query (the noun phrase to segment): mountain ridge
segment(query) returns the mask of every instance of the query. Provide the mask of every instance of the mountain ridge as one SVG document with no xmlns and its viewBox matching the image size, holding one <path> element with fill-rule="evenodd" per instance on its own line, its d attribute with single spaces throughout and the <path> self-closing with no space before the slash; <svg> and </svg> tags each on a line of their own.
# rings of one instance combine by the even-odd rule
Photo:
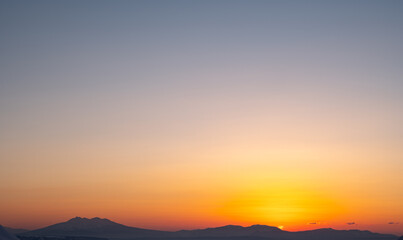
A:
<svg viewBox="0 0 403 240">
<path fill-rule="evenodd" d="M 381 234 L 368 231 L 354 230 L 337 230 L 330 228 L 326 228 L 295 232 L 288 232 L 275 227 L 264 225 L 253 225 L 246 227 L 238 225 L 228 225 L 212 228 L 190 230 L 168 231 L 163 231 L 132 227 L 117 223 L 105 218 L 88 218 L 76 217 L 66 221 L 51 225 L 43 228 L 21 233 L 20 236 L 29 237 L 46 237 L 50 236 L 55 237 L 77 236 L 84 237 L 100 237 L 112 239 L 152 239 L 156 240 L 169 239 L 197 239 L 202 240 L 207 239 L 209 240 L 227 238 L 254 239 L 263 238 L 269 240 L 320 240 L 324 239 L 331 240 L 398 240 L 397 236 L 389 234 Z"/>
<path fill-rule="evenodd" d="M 96 237 L 100 236 L 111 237 L 122 237 L 122 238 L 134 236 L 139 237 L 150 237 L 164 235 L 158 233 L 163 233 L 163 231 L 154 230 L 131 227 L 108 220 L 110 219 L 96 217 L 91 219 L 87 218 L 75 217 L 65 222 L 54 224 L 43 228 L 25 232 L 20 235 L 25 236 L 87 236 Z"/>
<path fill-rule="evenodd" d="M 0 240 L 19 240 L 18 238 L 9 232 L 1 225 L 0 226 Z"/>
<path fill-rule="evenodd" d="M 30 231 L 30 230 L 18 228 L 12 228 L 4 226 L 2 227 L 8 232 L 15 235 L 15 234 L 19 234 L 21 233 Z"/>
</svg>

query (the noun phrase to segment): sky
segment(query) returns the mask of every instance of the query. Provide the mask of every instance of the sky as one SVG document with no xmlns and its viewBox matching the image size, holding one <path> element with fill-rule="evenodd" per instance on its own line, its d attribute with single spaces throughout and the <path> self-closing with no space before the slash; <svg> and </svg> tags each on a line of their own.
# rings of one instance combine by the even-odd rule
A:
<svg viewBox="0 0 403 240">
<path fill-rule="evenodd" d="M 105 1 L 101 0 L 43 1 L 3 0 L 0 4 L 0 224 L 11 227 L 34 229 L 63 221 L 76 216 L 107 218 L 130 226 L 169 230 L 215 227 L 230 224 L 283 226 L 284 230 L 294 231 L 327 227 L 338 229 L 362 229 L 385 233 L 403 234 L 403 44 L 403 1 L 383 1 L 360 0 L 346 1 L 249 1 L 227 0 L 209 1 Z"/>
</svg>

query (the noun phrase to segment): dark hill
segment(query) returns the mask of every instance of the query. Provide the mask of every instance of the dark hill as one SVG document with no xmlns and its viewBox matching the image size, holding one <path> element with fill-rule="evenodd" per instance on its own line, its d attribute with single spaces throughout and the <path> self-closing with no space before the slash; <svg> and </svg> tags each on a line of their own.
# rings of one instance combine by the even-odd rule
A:
<svg viewBox="0 0 403 240">
<path fill-rule="evenodd" d="M 275 227 L 268 226 L 264 225 L 253 225 L 248 227 L 244 227 L 236 225 L 228 225 L 222 227 L 202 229 L 192 230 L 184 230 L 176 232 L 178 236 L 183 237 L 230 237 L 253 236 L 257 236 L 276 235 L 279 233 L 283 232 L 283 231 Z"/>
<path fill-rule="evenodd" d="M 83 240 L 93 238 L 89 240 L 97 240 L 94 238 L 123 239 L 152 240 L 397 240 L 398 236 L 374 233 L 368 231 L 350 230 L 319 229 L 310 231 L 292 232 L 284 231 L 274 227 L 263 225 L 253 225 L 248 227 L 244 227 L 235 225 L 229 225 L 221 227 L 192 230 L 183 230 L 175 232 L 160 231 L 131 227 L 116 223 L 107 219 L 95 218 L 90 219 L 77 217 L 67 221 L 36 230 L 27 232 L 20 234 L 21 240 L 59 240 L 79 240 Z M 14 239 L 3 239 L 6 240 L 16 240 Z"/>
<path fill-rule="evenodd" d="M 374 233 L 369 231 L 351 230 L 336 230 L 329 228 L 325 228 L 323 229 L 319 229 L 308 231 L 295 232 L 296 239 L 323 240 L 321 239 L 332 240 L 341 240 L 345 239 L 358 240 L 360 239 L 365 240 L 392 240 L 398 238 L 394 235 Z"/>
<path fill-rule="evenodd" d="M 20 229 L 5 227 L 3 227 L 6 231 L 10 233 L 15 235 L 25 232 L 26 232 L 30 230 L 24 229 Z"/>
<path fill-rule="evenodd" d="M 26 232 L 19 235 L 26 236 L 85 236 L 89 237 L 124 238 L 154 237 L 161 237 L 165 236 L 165 232 L 161 231 L 151 230 L 126 226 L 121 224 L 116 223 L 107 219 L 95 218 L 91 219 L 77 217 L 61 223 L 56 224 L 40 229 Z"/>
<path fill-rule="evenodd" d="M 0 240 L 17 240 L 19 239 L 7 231 L 4 227 L 0 225 Z"/>
</svg>

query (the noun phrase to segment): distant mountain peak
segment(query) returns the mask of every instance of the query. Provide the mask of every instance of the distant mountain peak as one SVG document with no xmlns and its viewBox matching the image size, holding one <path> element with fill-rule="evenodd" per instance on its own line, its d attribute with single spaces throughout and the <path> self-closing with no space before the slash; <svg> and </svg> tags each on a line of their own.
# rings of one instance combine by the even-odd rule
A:
<svg viewBox="0 0 403 240">
<path fill-rule="evenodd" d="M 242 226 L 238 225 L 224 225 L 226 226 L 218 227 L 219 230 L 220 229 L 229 229 L 240 228 L 244 228 Z M 217 228 L 213 227 L 215 228 L 206 228 L 209 229 L 217 229 Z"/>
<path fill-rule="evenodd" d="M 269 234 L 279 234 L 285 232 L 280 229 L 276 227 L 269 226 L 256 224 L 251 226 L 245 227 L 238 225 L 227 225 L 219 227 L 193 230 L 186 230 L 178 231 L 181 237 L 247 237 L 245 236 L 265 237 Z"/>
<path fill-rule="evenodd" d="M 68 236 L 91 237 L 128 240 L 141 239 L 145 240 L 162 239 L 169 240 L 179 238 L 185 240 L 189 240 L 199 238 L 214 240 L 220 239 L 223 240 L 230 238 L 236 238 L 240 240 L 260 240 L 264 238 L 276 240 L 295 240 L 318 239 L 347 240 L 362 240 L 366 239 L 377 240 L 395 240 L 399 237 L 393 235 L 372 233 L 368 231 L 352 230 L 338 230 L 327 228 L 296 232 L 292 232 L 284 231 L 276 227 L 257 224 L 246 227 L 238 225 L 228 225 L 215 228 L 211 228 L 191 230 L 183 230 L 175 232 L 170 232 L 138 228 L 126 226 L 112 221 L 108 219 L 96 217 L 92 218 L 75 217 L 65 222 L 55 224 L 44 228 L 22 233 L 20 236 L 59 236 L 64 237 Z M 2 239 L 0 235 L 0 240 L 17 240 L 8 238 L 4 239 L 4 233 Z"/>
<path fill-rule="evenodd" d="M 80 217 L 77 216 L 77 217 L 72 218 L 66 222 L 75 222 L 89 220 L 88 218 L 84 218 Z"/>
<path fill-rule="evenodd" d="M 256 225 L 252 225 L 247 228 L 258 230 L 261 230 L 265 231 L 270 230 L 282 230 L 276 227 L 266 225 L 254 224 Z"/>
<path fill-rule="evenodd" d="M 75 216 L 77 217 L 75 217 L 69 220 L 95 220 L 100 219 L 102 218 L 96 217 L 90 219 L 90 218 Z"/>
<path fill-rule="evenodd" d="M 76 221 L 81 220 L 83 219 L 80 217 L 75 217 L 70 219 L 66 222 Z"/>
<path fill-rule="evenodd" d="M 78 217 L 79 216 L 72 218 L 66 222 L 69 223 L 88 223 L 92 222 L 95 223 L 99 222 L 98 223 L 102 222 L 107 223 L 114 223 L 114 222 L 108 219 L 104 218 L 94 217 L 95 218 Z"/>
<path fill-rule="evenodd" d="M 110 219 L 96 217 L 92 218 L 81 217 L 77 216 L 67 221 L 48 226 L 47 227 L 23 233 L 23 235 L 28 236 L 87 236 L 97 237 L 116 236 L 120 237 L 125 236 L 141 236 L 141 237 L 154 235 L 161 232 L 152 230 L 131 227 L 108 220 Z"/>
</svg>

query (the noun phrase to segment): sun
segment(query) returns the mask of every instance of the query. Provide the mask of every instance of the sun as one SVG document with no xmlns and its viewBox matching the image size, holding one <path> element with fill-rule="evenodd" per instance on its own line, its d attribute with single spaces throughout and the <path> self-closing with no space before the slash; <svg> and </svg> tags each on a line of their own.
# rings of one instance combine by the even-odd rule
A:
<svg viewBox="0 0 403 240">
<path fill-rule="evenodd" d="M 285 227 L 281 225 L 279 226 L 277 227 L 282 230 L 282 229 Z"/>
</svg>

